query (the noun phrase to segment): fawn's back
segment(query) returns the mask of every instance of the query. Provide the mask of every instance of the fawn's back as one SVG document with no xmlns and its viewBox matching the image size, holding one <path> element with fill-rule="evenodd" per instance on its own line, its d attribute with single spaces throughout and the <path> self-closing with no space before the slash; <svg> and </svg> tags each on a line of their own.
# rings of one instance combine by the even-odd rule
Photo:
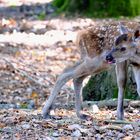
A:
<svg viewBox="0 0 140 140">
<path fill-rule="evenodd" d="M 115 42 L 117 37 L 120 35 L 119 22 L 108 22 L 110 23 L 106 23 L 103 25 L 99 25 L 92 27 L 87 28 L 89 29 L 85 29 L 79 32 L 77 38 L 77 47 L 78 45 L 80 50 L 81 56 L 81 58 L 88 57 L 86 56 L 91 57 L 91 58 L 101 54 L 104 50 L 109 50 L 113 47 L 111 46 L 115 46 Z M 132 32 L 137 29 L 140 25 L 139 23 L 135 22 L 121 22 L 128 30 L 128 31 Z M 120 40 L 116 43 L 121 43 L 122 41 L 126 41 L 125 38 L 120 38 Z"/>
</svg>

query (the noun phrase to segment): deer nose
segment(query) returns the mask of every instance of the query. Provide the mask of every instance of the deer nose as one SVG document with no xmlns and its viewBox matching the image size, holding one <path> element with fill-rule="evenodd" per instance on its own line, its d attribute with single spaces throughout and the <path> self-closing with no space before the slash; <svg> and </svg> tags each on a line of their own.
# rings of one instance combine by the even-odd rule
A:
<svg viewBox="0 0 140 140">
<path fill-rule="evenodd" d="M 109 53 L 106 57 L 106 59 L 108 62 L 112 62 L 114 59 L 114 57 L 110 54 Z"/>
</svg>

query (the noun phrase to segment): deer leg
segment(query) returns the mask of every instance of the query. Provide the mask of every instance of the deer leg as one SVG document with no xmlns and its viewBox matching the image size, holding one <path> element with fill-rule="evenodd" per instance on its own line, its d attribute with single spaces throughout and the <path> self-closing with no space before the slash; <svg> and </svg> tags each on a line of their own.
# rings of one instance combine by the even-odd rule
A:
<svg viewBox="0 0 140 140">
<path fill-rule="evenodd" d="M 46 102 L 42 112 L 43 113 L 43 117 L 46 118 L 49 116 L 49 112 L 52 105 L 56 97 L 64 84 L 71 79 L 75 79 L 79 78 L 80 77 L 86 76 L 92 73 L 98 69 L 96 68 L 98 68 L 103 64 L 101 63 L 97 63 L 97 58 L 93 58 L 95 59 L 91 59 L 87 61 L 82 60 L 72 67 L 65 70 L 64 71 L 58 78 L 54 87 L 50 95 L 48 100 Z M 80 90 L 82 83 L 82 79 L 79 83 L 75 80 L 75 84 L 76 93 L 76 102 L 77 102 L 76 104 L 77 110 L 80 110 L 81 103 L 79 106 L 80 101 L 81 102 L 78 96 L 79 96 L 78 94 Z M 77 87 L 76 87 L 77 85 L 79 86 Z"/>
<path fill-rule="evenodd" d="M 60 90 L 65 83 L 72 78 L 72 72 L 67 72 L 69 73 L 63 73 L 63 74 L 59 76 L 53 89 L 51 92 L 51 93 L 48 100 L 46 101 L 45 106 L 44 106 L 42 111 L 43 115 L 44 118 L 48 118 L 49 116 L 49 114 L 48 114 L 50 111 L 52 105 L 54 101 Z"/>
<path fill-rule="evenodd" d="M 81 113 L 82 103 L 82 83 L 86 76 L 91 75 L 89 74 L 93 74 L 93 75 L 98 73 L 104 70 L 108 69 L 108 67 L 106 67 L 103 65 L 96 65 L 96 63 L 94 63 L 93 62 L 96 62 L 96 60 L 93 61 L 91 64 L 86 65 L 85 63 L 86 67 L 83 69 L 82 70 L 79 66 L 79 69 L 76 70 L 75 73 L 79 73 L 79 71 L 86 70 L 81 73 L 85 73 L 81 75 L 83 76 L 81 76 L 76 78 L 74 78 L 73 83 L 74 83 L 75 97 L 75 104 L 76 112 L 77 116 L 81 119 L 91 119 L 91 117 L 85 114 L 83 114 Z M 92 69 L 91 71 L 91 67 L 92 63 L 93 63 L 93 64 Z"/>
<path fill-rule="evenodd" d="M 116 64 L 116 74 L 117 78 L 118 90 L 118 98 L 117 113 L 117 117 L 119 120 L 123 120 L 124 116 L 123 100 L 123 96 L 126 84 L 127 76 L 127 62 L 126 61 Z"/>
<path fill-rule="evenodd" d="M 83 73 L 84 74 L 85 67 L 84 63 L 80 62 L 78 63 L 72 67 L 65 70 L 64 71 L 58 78 L 54 87 L 48 99 L 45 104 L 45 106 L 44 106 L 42 111 L 43 115 L 44 118 L 48 118 L 49 116 L 50 109 L 56 97 L 64 84 L 71 79 L 76 77 L 80 77 Z M 80 70 L 81 68 L 81 72 Z"/>
<path fill-rule="evenodd" d="M 84 115 L 79 112 L 81 112 L 82 104 L 82 83 L 85 77 L 86 76 L 82 76 L 82 77 L 77 78 L 73 80 L 75 93 L 75 103 L 76 113 L 78 117 L 82 119 L 86 119 L 86 115 L 85 117 Z"/>
<path fill-rule="evenodd" d="M 133 66 L 133 71 L 136 82 L 137 86 L 137 91 L 140 97 L 140 66 Z"/>
</svg>

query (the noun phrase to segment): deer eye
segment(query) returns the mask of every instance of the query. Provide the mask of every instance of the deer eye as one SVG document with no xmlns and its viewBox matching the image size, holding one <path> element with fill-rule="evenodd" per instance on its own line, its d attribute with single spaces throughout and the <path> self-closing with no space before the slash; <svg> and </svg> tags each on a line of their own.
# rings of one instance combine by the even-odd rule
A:
<svg viewBox="0 0 140 140">
<path fill-rule="evenodd" d="M 126 49 L 127 48 L 123 47 L 119 50 L 122 52 L 126 50 Z"/>
</svg>

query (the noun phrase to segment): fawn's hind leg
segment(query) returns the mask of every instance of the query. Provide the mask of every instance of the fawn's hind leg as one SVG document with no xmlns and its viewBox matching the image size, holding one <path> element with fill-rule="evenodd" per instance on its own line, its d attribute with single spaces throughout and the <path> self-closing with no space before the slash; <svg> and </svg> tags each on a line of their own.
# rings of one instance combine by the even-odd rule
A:
<svg viewBox="0 0 140 140">
<path fill-rule="evenodd" d="M 79 118 L 84 119 L 84 117 L 81 113 L 82 105 L 82 84 L 85 77 L 86 76 L 82 76 L 82 77 L 77 78 L 73 80 L 75 93 L 75 103 L 76 113 Z"/>
</svg>

